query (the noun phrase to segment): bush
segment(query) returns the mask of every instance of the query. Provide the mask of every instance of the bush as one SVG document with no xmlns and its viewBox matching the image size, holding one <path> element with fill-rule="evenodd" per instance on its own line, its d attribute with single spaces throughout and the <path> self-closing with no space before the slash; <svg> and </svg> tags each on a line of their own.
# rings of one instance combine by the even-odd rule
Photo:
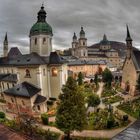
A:
<svg viewBox="0 0 140 140">
<path fill-rule="evenodd" d="M 41 114 L 41 117 L 43 124 L 48 125 L 49 121 L 48 120 L 48 115 L 46 113 L 42 113 L 44 114 Z"/>
<path fill-rule="evenodd" d="M 123 121 L 125 121 L 123 122 L 128 121 L 128 115 L 123 115 Z"/>
<path fill-rule="evenodd" d="M 4 119 L 5 117 L 5 113 L 4 112 L 0 112 L 0 118 Z"/>
</svg>

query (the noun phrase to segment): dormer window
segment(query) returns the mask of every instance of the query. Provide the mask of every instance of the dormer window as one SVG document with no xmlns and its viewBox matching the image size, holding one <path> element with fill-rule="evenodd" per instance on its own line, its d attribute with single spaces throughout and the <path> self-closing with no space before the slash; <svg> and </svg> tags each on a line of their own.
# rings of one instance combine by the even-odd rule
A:
<svg viewBox="0 0 140 140">
<path fill-rule="evenodd" d="M 25 78 L 26 77 L 27 78 L 31 78 L 30 72 L 27 68 L 25 72 L 26 72 Z"/>
</svg>

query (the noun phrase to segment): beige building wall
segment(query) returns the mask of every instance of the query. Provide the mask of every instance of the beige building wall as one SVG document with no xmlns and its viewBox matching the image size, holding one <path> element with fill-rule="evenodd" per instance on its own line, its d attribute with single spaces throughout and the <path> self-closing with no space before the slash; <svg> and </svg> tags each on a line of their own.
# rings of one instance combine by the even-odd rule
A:
<svg viewBox="0 0 140 140">
<path fill-rule="evenodd" d="M 82 72 L 85 76 L 89 76 L 94 75 L 98 72 L 99 67 L 101 67 L 104 72 L 104 69 L 108 66 L 104 65 L 72 65 L 74 66 L 69 66 L 68 68 L 71 72 L 72 70 L 74 74 L 79 74 L 77 73 Z"/>
<path fill-rule="evenodd" d="M 135 93 L 135 89 L 137 78 L 138 77 L 137 74 L 134 64 L 132 60 L 133 59 L 126 59 L 123 69 L 122 78 L 122 87 L 125 89 L 128 82 L 129 82 L 130 88 L 129 93 L 130 95 L 134 95 Z"/>
<path fill-rule="evenodd" d="M 50 52 L 52 52 L 52 36 L 48 35 L 33 35 L 35 36 L 31 36 L 30 41 L 30 53 L 33 52 L 35 52 L 42 56 L 46 56 L 50 55 Z"/>
</svg>

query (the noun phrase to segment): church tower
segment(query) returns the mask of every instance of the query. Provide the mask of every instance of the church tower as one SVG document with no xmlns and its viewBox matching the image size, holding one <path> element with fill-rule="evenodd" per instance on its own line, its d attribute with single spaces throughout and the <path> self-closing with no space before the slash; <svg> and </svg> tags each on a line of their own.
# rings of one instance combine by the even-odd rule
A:
<svg viewBox="0 0 140 140">
<path fill-rule="evenodd" d="M 130 59 L 131 58 L 132 46 L 132 41 L 133 41 L 130 35 L 129 29 L 127 24 L 127 35 L 126 40 L 127 52 L 127 56 L 126 57 Z"/>
<path fill-rule="evenodd" d="M 7 34 L 6 32 L 5 38 L 3 44 L 3 56 L 6 57 L 7 57 L 8 51 L 8 39 Z"/>
<path fill-rule="evenodd" d="M 79 42 L 79 46 L 83 47 L 81 46 L 87 46 L 87 38 L 85 38 L 85 32 L 82 26 L 81 28 Z"/>
<path fill-rule="evenodd" d="M 87 38 L 85 36 L 85 32 L 82 26 L 81 29 L 79 36 L 80 34 L 79 43 L 78 55 L 80 58 L 84 58 L 88 56 L 87 49 Z"/>
<path fill-rule="evenodd" d="M 38 13 L 37 21 L 32 27 L 30 31 L 30 36 L 29 34 L 30 40 L 30 53 L 35 52 L 42 56 L 46 56 L 50 55 L 50 52 L 52 52 L 52 37 L 53 35 L 51 26 L 47 23 L 46 18 L 46 10 L 45 12 L 44 7 L 42 4 L 40 11 Z"/>
</svg>

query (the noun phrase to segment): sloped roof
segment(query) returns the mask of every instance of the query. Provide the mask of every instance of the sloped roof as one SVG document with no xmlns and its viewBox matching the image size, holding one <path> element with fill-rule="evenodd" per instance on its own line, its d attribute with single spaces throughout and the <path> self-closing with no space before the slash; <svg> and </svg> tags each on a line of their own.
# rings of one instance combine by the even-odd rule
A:
<svg viewBox="0 0 140 140">
<path fill-rule="evenodd" d="M 10 74 L 0 74 L 0 81 L 5 81 L 8 82 L 6 81 L 11 82 L 17 82 L 17 75 L 16 74 L 12 74 L 8 73 Z"/>
<path fill-rule="evenodd" d="M 32 84 L 27 82 L 23 82 L 23 83 L 17 85 L 11 88 L 4 91 L 5 94 L 12 96 L 17 96 L 21 97 L 30 98 L 42 90 L 36 86 Z"/>
<path fill-rule="evenodd" d="M 49 64 L 61 64 L 66 63 L 66 60 L 62 59 L 57 53 L 58 52 L 51 52 L 49 59 Z"/>
<path fill-rule="evenodd" d="M 35 104 L 39 104 L 44 102 L 48 99 L 47 98 L 41 95 L 38 95 L 34 103 Z"/>
<path fill-rule="evenodd" d="M 123 131 L 118 134 L 111 139 L 114 140 L 140 140 L 140 120 L 135 121 L 131 126 L 130 126 Z"/>
<path fill-rule="evenodd" d="M 134 63 L 136 70 L 140 70 L 140 51 L 138 50 L 133 50 L 132 55 L 132 59 Z"/>
<path fill-rule="evenodd" d="M 81 65 L 101 65 L 101 64 L 105 65 L 107 63 L 104 61 L 100 61 L 88 60 L 90 61 L 86 60 L 77 60 L 75 61 L 70 61 L 68 64 L 68 66 L 72 66 Z"/>
<path fill-rule="evenodd" d="M 47 57 L 41 56 L 38 54 L 34 52 L 29 54 L 20 55 L 16 57 L 8 58 L 10 57 L 1 57 L 0 60 L 0 67 L 12 65 L 13 66 L 19 66 L 30 65 L 34 65 L 49 64 L 62 64 L 66 63 L 66 60 L 62 59 L 56 52 L 51 52 L 50 56 L 45 56 Z"/>
<path fill-rule="evenodd" d="M 12 47 L 8 53 L 8 58 L 12 59 L 10 58 L 16 58 L 22 55 L 22 54 L 17 47 L 13 47 L 13 49 Z"/>
</svg>

